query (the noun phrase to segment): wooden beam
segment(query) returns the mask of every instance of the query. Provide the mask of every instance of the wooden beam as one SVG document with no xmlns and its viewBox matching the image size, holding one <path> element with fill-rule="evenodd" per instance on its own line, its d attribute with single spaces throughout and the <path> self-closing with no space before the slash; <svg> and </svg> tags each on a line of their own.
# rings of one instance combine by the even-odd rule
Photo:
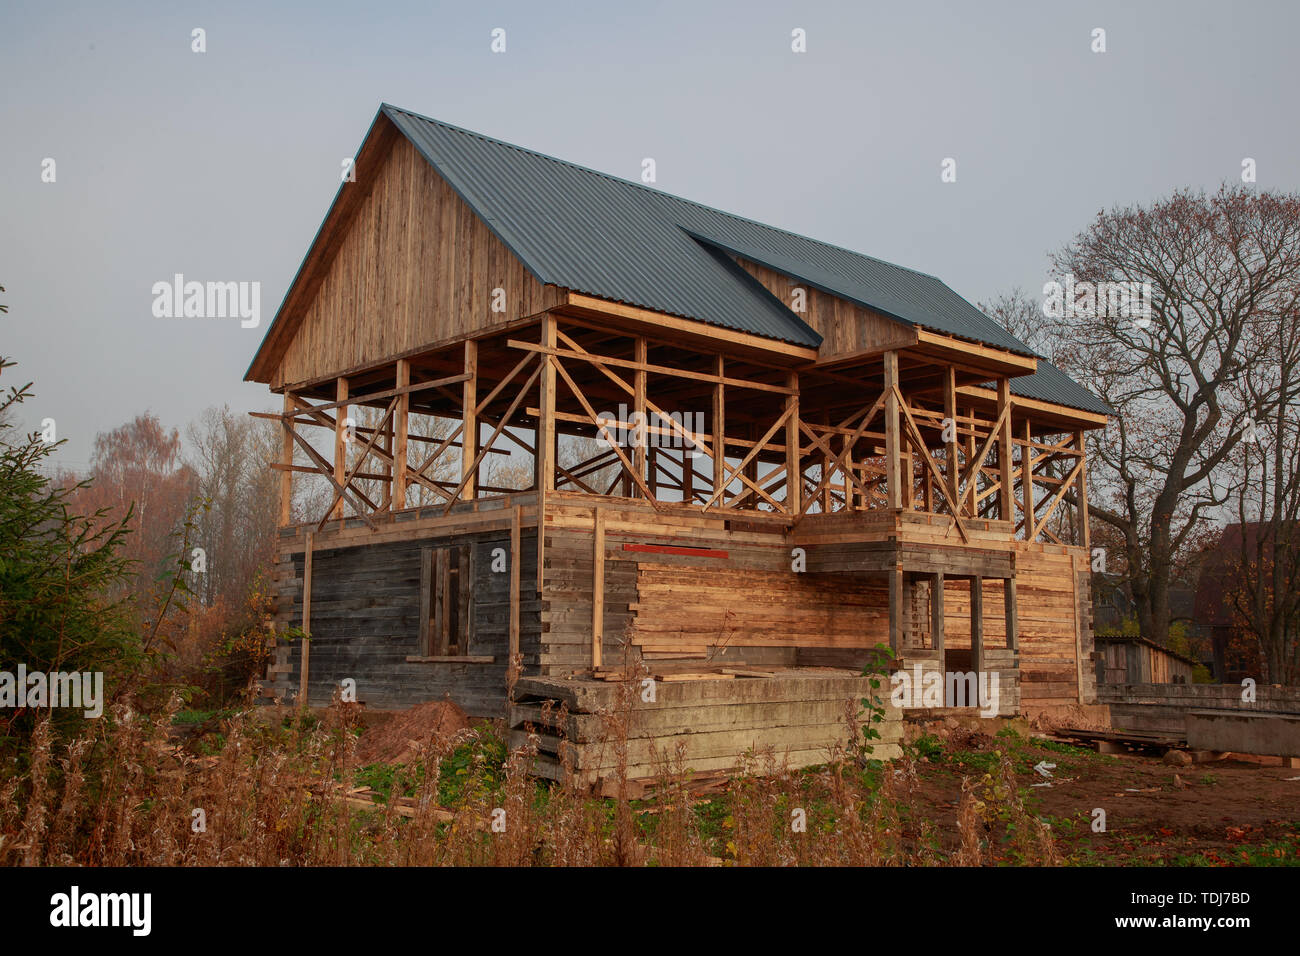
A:
<svg viewBox="0 0 1300 956">
<path fill-rule="evenodd" d="M 443 389 L 449 385 L 462 382 L 465 377 L 462 373 L 431 381 L 409 384 L 402 388 L 393 388 L 371 393 L 354 394 L 346 400 L 308 406 L 305 401 L 300 401 L 300 408 L 307 408 L 319 412 L 330 411 L 346 405 L 361 404 L 376 404 L 400 394 L 409 394 L 432 389 Z M 293 414 L 298 417 L 306 412 L 300 411 Z"/>
<path fill-rule="evenodd" d="M 467 340 L 464 346 L 464 372 L 466 378 L 462 385 L 462 442 L 461 459 L 465 498 L 471 500 L 477 497 L 477 475 L 472 463 L 477 456 L 477 443 L 479 428 L 476 412 L 477 406 L 478 343 L 474 340 Z"/>
<path fill-rule="evenodd" d="M 301 629 L 304 635 L 302 642 L 300 661 L 300 678 L 299 705 L 305 709 L 308 705 L 311 625 L 311 606 L 314 536 L 309 530 L 306 534 L 304 557 L 302 623 Z"/>
<path fill-rule="evenodd" d="M 593 669 L 602 667 L 604 601 L 605 583 L 605 548 L 604 517 L 600 506 L 593 508 L 593 573 L 591 661 Z"/>
<path fill-rule="evenodd" d="M 723 354 L 718 354 L 714 357 L 717 380 L 714 385 L 712 399 L 712 451 L 713 481 L 712 492 L 716 493 L 722 487 L 725 474 L 726 445 L 725 432 L 725 360 Z"/>
<path fill-rule="evenodd" d="M 397 403 L 394 422 L 394 436 L 392 448 L 393 465 L 392 502 L 389 510 L 404 510 L 407 506 L 408 470 L 409 392 L 403 392 L 397 396 Z M 410 362 L 404 359 L 398 361 L 396 371 L 396 386 L 400 389 L 410 385 Z"/>
<path fill-rule="evenodd" d="M 1047 509 L 1041 519 L 1033 526 L 1032 535 L 1026 539 L 1033 541 L 1043 529 L 1050 518 L 1063 499 L 1065 493 L 1082 471 L 1084 464 L 1084 460 L 1080 458 L 1049 500 Z"/>
<path fill-rule="evenodd" d="M 799 405 L 799 377 L 797 372 L 790 372 L 787 377 L 787 386 L 792 390 L 785 403 L 789 414 L 786 420 L 785 430 L 786 460 L 786 500 L 788 513 L 795 515 L 801 512 L 801 463 Z"/>
<path fill-rule="evenodd" d="M 1033 470 L 1033 454 L 1031 444 L 1031 422 L 1027 417 L 1024 422 L 1024 439 L 1025 443 L 1022 447 L 1021 472 L 1022 493 L 1023 499 L 1024 527 L 1028 530 L 1033 528 L 1035 519 L 1034 485 Z M 1027 533 L 1026 540 L 1030 540 Z"/>
<path fill-rule="evenodd" d="M 644 482 L 644 478 L 636 472 L 634 466 L 612 436 L 603 430 L 598 432 L 598 436 L 605 440 L 610 449 L 615 453 L 625 470 L 625 474 L 630 475 L 647 500 L 654 504 L 654 499 Z M 580 389 L 557 359 L 543 355 L 543 360 L 553 363 L 558 373 L 568 386 L 593 423 L 598 421 L 599 415 L 592 407 Z"/>
<path fill-rule="evenodd" d="M 929 477 L 944 490 L 944 478 L 939 472 L 933 458 L 927 451 L 919 429 L 899 391 L 895 388 L 895 395 L 909 428 L 909 433 L 929 473 Z M 969 537 L 961 519 L 960 508 L 956 496 L 948 499 L 952 512 L 952 518 L 964 542 L 969 542 Z M 927 487 L 931 484 L 927 480 Z"/>
<path fill-rule="evenodd" d="M 508 673 L 513 673 L 516 668 L 516 659 L 519 653 L 521 616 L 520 599 L 520 568 L 522 557 L 521 536 L 522 514 L 522 506 L 516 504 L 511 510 L 510 539 L 509 602 L 508 663 Z"/>
<path fill-rule="evenodd" d="M 372 530 L 379 530 L 370 515 L 366 514 L 357 499 L 352 496 L 354 490 L 348 490 L 346 485 L 338 484 L 331 471 L 331 464 L 308 442 L 294 430 L 293 437 L 309 458 L 317 464 L 319 473 L 325 477 L 343 497 L 347 498 L 357 510 L 358 516 L 370 526 Z"/>
<path fill-rule="evenodd" d="M 1002 410 L 998 419 L 993 428 L 986 437 L 976 454 L 974 450 L 974 439 L 973 434 L 968 440 L 968 457 L 965 475 L 965 488 L 958 496 L 963 503 L 970 498 L 971 507 L 968 513 L 975 516 L 975 506 L 978 501 L 974 493 L 978 485 L 978 478 L 990 449 L 1010 419 L 1011 404 L 1009 402 Z"/>
<path fill-rule="evenodd" d="M 1012 454 L 1012 420 L 1011 413 L 1001 414 L 1011 408 L 1010 381 L 1002 377 L 998 382 L 998 406 L 1000 414 L 1000 426 L 998 432 L 998 451 L 1001 482 L 999 497 L 999 518 L 1004 521 L 1014 521 L 1013 471 Z"/>
<path fill-rule="evenodd" d="M 556 360 L 544 353 L 540 358 L 542 374 L 539 390 L 539 412 L 535 441 L 537 451 L 535 456 L 537 501 L 537 562 L 536 588 L 540 597 L 544 584 L 545 519 L 547 495 L 554 492 L 557 456 L 557 437 L 555 416 L 556 404 Z M 541 347 L 548 349 L 555 349 L 557 325 L 555 315 L 547 313 L 541 321 Z"/>
<path fill-rule="evenodd" d="M 647 361 L 647 344 L 644 337 L 638 335 L 634 341 L 634 357 L 636 365 L 633 374 L 633 400 L 632 415 L 634 420 L 642 425 L 648 424 L 646 413 L 646 394 L 647 374 L 645 368 Z M 642 476 L 646 475 L 647 454 L 644 442 L 638 442 L 634 448 L 633 459 L 637 474 Z M 649 496 L 654 497 L 653 488 Z"/>
<path fill-rule="evenodd" d="M 983 596 L 983 576 L 976 575 L 971 578 L 970 585 L 971 642 L 972 654 L 972 667 L 977 673 L 984 672 Z"/>
<path fill-rule="evenodd" d="M 1001 349 L 966 341 L 924 329 L 918 329 L 918 346 L 928 352 L 942 354 L 954 362 L 981 369 L 988 369 L 1005 374 L 1020 375 L 1032 373 L 1037 370 L 1037 359 L 1031 356 L 1024 356 Z"/>
<path fill-rule="evenodd" d="M 344 489 L 350 487 L 360 471 L 379 438 L 383 433 L 394 413 L 396 403 L 400 401 L 400 397 L 392 400 L 387 408 L 378 428 L 371 430 L 371 436 L 349 472 L 345 472 L 341 486 L 336 489 L 336 496 L 329 509 L 333 511 L 334 505 L 342 503 Z M 322 518 L 317 530 L 322 530 L 330 517 L 329 511 Z"/>
<path fill-rule="evenodd" d="M 1091 570 L 1092 555 L 1090 544 L 1090 530 L 1089 519 L 1085 437 L 1083 430 L 1079 430 L 1074 433 L 1076 446 L 1079 453 L 1079 459 L 1083 464 L 1078 477 L 1078 508 L 1080 520 L 1080 540 L 1084 549 Z"/>
<path fill-rule="evenodd" d="M 1091 429 L 1105 427 L 1110 418 L 1106 415 L 1088 412 L 1049 402 L 1017 396 L 1015 401 L 1018 408 L 1022 411 L 1041 413 L 1035 415 L 1035 420 L 1042 422 L 1050 421 L 1070 424 L 1070 428 L 1062 427 L 1062 431 L 1078 428 Z M 979 386 L 962 386 L 957 390 L 960 397 L 979 400 L 995 406 L 997 401 L 997 391 Z"/>
<path fill-rule="evenodd" d="M 481 460 L 492 446 L 501 432 L 506 428 L 509 421 L 532 386 L 542 374 L 542 368 L 536 368 L 521 388 L 509 407 L 498 423 L 492 435 L 486 445 L 480 449 L 473 463 L 471 472 L 475 472 Z M 457 500 L 465 484 L 465 480 L 463 476 L 461 481 L 449 498 L 444 514 L 448 514 Z M 421 472 L 430 462 L 426 462 L 421 468 Z M 542 364 L 546 363 L 547 359 L 543 355 Z M 527 360 L 532 356 L 526 356 Z"/>
<path fill-rule="evenodd" d="M 944 416 L 950 426 L 950 440 L 946 442 L 946 471 L 948 487 L 951 492 L 947 497 L 951 503 L 957 502 L 960 490 L 959 485 L 958 440 L 955 370 L 949 366 L 944 372 Z M 954 511 L 960 511 L 960 506 L 954 505 Z"/>
<path fill-rule="evenodd" d="M 886 456 L 887 466 L 887 507 L 891 510 L 901 510 L 903 502 L 902 493 L 901 454 L 899 428 L 898 383 L 899 385 L 898 353 L 892 350 L 885 353 L 884 360 Z"/>
<path fill-rule="evenodd" d="M 583 312 L 587 312 L 635 323 L 650 331 L 662 333 L 665 329 L 687 334 L 703 339 L 726 342 L 747 349 L 770 354 L 769 361 L 783 359 L 787 362 L 815 362 L 818 357 L 818 349 L 793 345 L 753 334 L 737 332 L 691 319 L 686 319 L 634 306 L 630 306 L 570 291 L 567 297 L 567 307 Z"/>
<path fill-rule="evenodd" d="M 749 486 L 751 490 L 766 498 L 756 479 L 742 473 L 757 456 L 767 442 L 781 427 L 791 413 L 791 409 L 786 409 L 761 438 L 755 442 L 747 456 L 725 476 L 721 487 L 715 489 L 709 500 L 702 507 L 707 509 L 721 496 L 722 492 L 737 476 L 741 477 L 742 482 Z M 766 499 L 779 509 L 779 505 L 771 499 Z"/>
<path fill-rule="evenodd" d="M 286 391 L 284 395 L 284 407 L 285 417 L 281 422 L 283 432 L 282 437 L 281 464 L 285 466 L 281 473 L 280 480 L 279 526 L 284 527 L 292 523 L 292 509 L 293 487 L 292 483 L 294 447 L 293 431 L 296 425 L 289 416 L 294 410 L 294 401 L 292 393 Z"/>
<path fill-rule="evenodd" d="M 637 360 L 629 360 L 595 354 L 583 348 L 574 340 L 560 331 L 557 338 L 568 345 L 568 349 L 558 347 L 548 348 L 520 340 L 508 340 L 506 344 L 512 348 L 552 355 L 558 358 L 583 360 L 602 369 L 622 368 L 686 380 L 712 384 L 720 383 L 732 387 L 785 395 L 790 391 L 787 386 L 736 378 L 725 377 L 720 373 L 708 373 L 675 368 Z"/>
<path fill-rule="evenodd" d="M 333 465 L 335 484 L 337 488 L 345 487 L 347 434 L 346 430 L 348 389 L 348 379 L 340 376 L 336 381 L 336 406 L 338 410 L 335 421 L 335 440 Z M 344 501 L 341 494 L 330 512 L 334 518 L 341 520 L 344 515 Z"/>
<path fill-rule="evenodd" d="M 554 363 L 544 354 L 541 360 L 542 373 L 541 377 L 539 406 L 540 416 L 537 425 L 536 448 L 536 477 L 535 484 L 540 496 L 554 489 L 554 474 L 555 394 L 556 384 Z M 556 339 L 556 323 L 553 315 L 543 316 L 541 327 L 541 343 L 544 348 L 554 348 Z"/>
</svg>

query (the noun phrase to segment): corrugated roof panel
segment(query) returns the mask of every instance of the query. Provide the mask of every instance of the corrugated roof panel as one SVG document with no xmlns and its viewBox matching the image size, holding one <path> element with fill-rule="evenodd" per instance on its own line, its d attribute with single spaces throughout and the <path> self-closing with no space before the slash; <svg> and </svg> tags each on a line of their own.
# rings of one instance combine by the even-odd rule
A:
<svg viewBox="0 0 1300 956">
<path fill-rule="evenodd" d="M 711 250 L 712 246 L 755 261 L 907 323 L 1026 355 L 1036 354 L 935 277 L 730 214 L 384 104 L 381 109 L 539 280 L 591 295 L 807 347 L 819 347 L 822 337 L 775 297 Z M 1041 373 L 1012 380 L 1012 392 L 1091 411 L 1110 413 L 1103 403 L 1056 368 L 1040 361 Z"/>
<path fill-rule="evenodd" d="M 1075 381 L 1059 368 L 1041 357 L 1036 372 L 1031 375 L 1012 378 L 1009 383 L 1011 392 L 1022 397 L 1040 400 L 1099 414 L 1115 415 L 1115 411 L 1090 391 Z"/>
<path fill-rule="evenodd" d="M 809 347 L 819 346 L 820 336 L 777 301 L 756 300 L 749 289 L 723 268 L 670 218 L 657 211 L 652 190 L 388 107 L 384 110 L 410 140 L 540 280 L 593 295 Z"/>
</svg>

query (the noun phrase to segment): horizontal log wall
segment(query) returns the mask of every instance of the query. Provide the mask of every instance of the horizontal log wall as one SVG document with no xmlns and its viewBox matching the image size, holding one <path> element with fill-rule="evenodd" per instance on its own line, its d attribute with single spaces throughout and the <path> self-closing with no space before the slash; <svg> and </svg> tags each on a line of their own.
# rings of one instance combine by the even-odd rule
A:
<svg viewBox="0 0 1300 956">
<path fill-rule="evenodd" d="M 888 633 L 888 588 L 884 582 L 873 582 L 840 575 L 792 572 L 788 567 L 782 570 L 682 567 L 642 561 L 637 573 L 637 615 L 633 628 L 633 640 L 644 649 L 699 651 L 718 646 L 746 647 L 866 648 Z"/>
</svg>

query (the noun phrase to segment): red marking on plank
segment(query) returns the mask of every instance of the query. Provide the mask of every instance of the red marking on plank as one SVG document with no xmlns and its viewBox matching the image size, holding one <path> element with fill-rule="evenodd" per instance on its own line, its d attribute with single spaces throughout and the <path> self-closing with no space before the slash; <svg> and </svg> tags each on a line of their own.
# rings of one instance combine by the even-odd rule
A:
<svg viewBox="0 0 1300 956">
<path fill-rule="evenodd" d="M 622 546 L 624 551 L 629 551 L 694 556 L 726 559 L 730 556 L 728 550 L 721 550 L 681 546 L 655 545 L 626 543 Z"/>
</svg>

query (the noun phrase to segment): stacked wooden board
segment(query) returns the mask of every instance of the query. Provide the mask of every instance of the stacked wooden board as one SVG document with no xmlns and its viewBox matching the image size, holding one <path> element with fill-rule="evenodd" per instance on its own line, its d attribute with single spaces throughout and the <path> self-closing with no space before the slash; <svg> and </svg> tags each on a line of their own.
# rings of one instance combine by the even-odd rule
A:
<svg viewBox="0 0 1300 956">
<path fill-rule="evenodd" d="M 826 762 L 834 748 L 846 746 L 863 716 L 862 698 L 871 696 L 870 679 L 848 670 L 798 668 L 775 671 L 770 676 L 717 679 L 608 682 L 594 679 L 522 678 L 516 685 L 508 719 L 511 749 L 528 745 L 531 727 L 537 750 L 533 770 L 543 778 L 563 779 L 566 763 L 580 785 L 608 785 L 617 775 L 619 750 L 625 747 L 627 780 L 651 778 L 683 746 L 686 768 L 696 772 L 729 770 L 741 763 L 743 754 L 770 751 L 777 763 L 795 768 Z M 874 757 L 890 760 L 900 755 L 901 712 L 890 704 L 883 694 L 884 720 L 876 724 L 882 738 L 874 742 Z"/>
</svg>

